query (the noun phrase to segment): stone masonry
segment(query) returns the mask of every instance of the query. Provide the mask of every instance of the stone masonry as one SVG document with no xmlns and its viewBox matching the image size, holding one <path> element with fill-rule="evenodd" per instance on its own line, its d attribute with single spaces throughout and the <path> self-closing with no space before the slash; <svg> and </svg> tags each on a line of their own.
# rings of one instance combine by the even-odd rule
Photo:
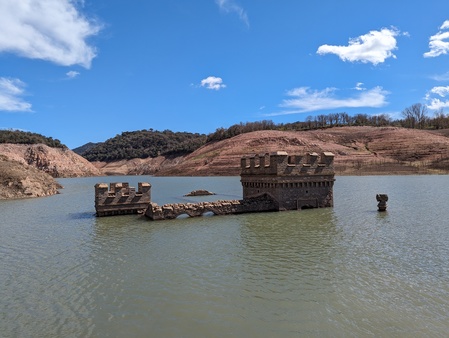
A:
<svg viewBox="0 0 449 338">
<path fill-rule="evenodd" d="M 95 200 L 96 216 L 107 216 L 129 214 L 135 214 L 141 212 L 143 213 L 151 202 L 151 185 L 148 183 L 138 183 L 138 191 L 133 187 L 129 187 L 129 183 L 110 183 L 110 190 L 107 184 L 103 183 L 95 184 Z"/>
<path fill-rule="evenodd" d="M 151 185 L 147 183 L 139 183 L 139 188 L 137 192 L 126 183 L 112 183 L 109 191 L 107 184 L 102 183 L 95 186 L 95 205 L 97 212 L 97 216 L 102 216 L 137 213 L 143 211 L 147 217 L 153 220 L 173 219 L 184 214 L 194 218 L 210 212 L 217 215 L 272 211 L 295 210 L 310 208 L 333 207 L 333 197 L 334 171 L 333 163 L 334 155 L 326 151 L 319 155 L 315 153 L 307 153 L 303 155 L 290 155 L 285 152 L 279 151 L 274 153 L 243 157 L 241 161 L 241 180 L 243 191 L 243 199 L 211 202 L 167 204 L 161 206 L 151 202 Z"/>
<path fill-rule="evenodd" d="M 277 210 L 295 210 L 307 208 L 333 207 L 333 199 L 334 169 L 333 165 L 334 155 L 329 152 L 324 152 L 319 155 L 313 152 L 302 155 L 289 155 L 285 152 L 279 151 L 275 153 L 245 157 L 241 158 L 241 180 L 243 188 L 243 199 L 257 196 L 260 194 L 269 194 L 277 202 L 276 206 Z"/>
</svg>

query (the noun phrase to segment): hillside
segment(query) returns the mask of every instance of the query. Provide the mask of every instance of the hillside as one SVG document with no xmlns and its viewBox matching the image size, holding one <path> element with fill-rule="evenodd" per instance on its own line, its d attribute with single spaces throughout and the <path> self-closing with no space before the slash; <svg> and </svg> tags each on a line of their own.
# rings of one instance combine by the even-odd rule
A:
<svg viewBox="0 0 449 338">
<path fill-rule="evenodd" d="M 74 177 L 95 176 L 100 175 L 99 170 L 86 160 L 72 151 L 65 147 L 59 148 L 50 147 L 43 144 L 14 144 L 4 143 L 0 145 L 0 154 L 11 160 L 24 164 L 32 166 L 54 177 Z"/>
<path fill-rule="evenodd" d="M 444 132 L 436 132 L 396 127 L 338 127 L 306 131 L 281 131 L 271 130 L 250 132 L 220 141 L 208 143 L 190 154 L 176 157 L 169 157 L 161 156 L 151 159 L 143 159 L 108 163 L 104 162 L 94 162 L 95 166 L 104 173 L 127 174 L 149 174 L 171 176 L 240 175 L 240 157 L 247 154 L 255 154 L 282 150 L 292 153 L 301 153 L 309 151 L 332 151 L 335 155 L 336 175 L 404 174 L 449 173 L 449 139 Z"/>
<path fill-rule="evenodd" d="M 102 161 L 109 162 L 139 158 L 141 159 L 150 158 L 155 158 L 161 155 L 166 156 L 178 155 L 190 153 L 206 143 L 206 135 L 183 132 L 174 132 L 167 130 L 161 132 L 150 129 L 130 132 L 124 132 L 103 142 L 95 144 L 88 144 L 75 149 L 77 153 L 81 155 L 89 161 Z"/>
<path fill-rule="evenodd" d="M 6 156 L 0 155 L 0 199 L 13 199 L 20 198 L 39 197 L 53 195 L 58 193 L 58 189 L 63 187 L 58 183 L 49 175 L 31 166 L 15 161 L 7 159 Z"/>
</svg>

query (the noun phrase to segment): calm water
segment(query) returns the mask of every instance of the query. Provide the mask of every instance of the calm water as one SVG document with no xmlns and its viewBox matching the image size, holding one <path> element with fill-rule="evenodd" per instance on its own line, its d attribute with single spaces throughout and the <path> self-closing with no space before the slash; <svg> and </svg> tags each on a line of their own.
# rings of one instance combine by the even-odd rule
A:
<svg viewBox="0 0 449 338">
<path fill-rule="evenodd" d="M 449 176 L 338 177 L 334 189 L 334 208 L 231 216 L 205 216 L 200 218 L 155 222 L 136 216 L 94 218 L 93 185 L 98 182 L 129 181 L 136 187 L 138 181 L 150 181 L 153 186 L 153 200 L 158 203 L 200 200 L 181 196 L 195 189 L 207 189 L 220 194 L 207 199 L 241 199 L 241 188 L 238 177 L 216 178 L 175 178 L 129 177 L 62 179 L 62 194 L 47 198 L 0 202 L 0 337 L 296 337 L 300 336 L 341 337 L 355 336 L 400 337 L 421 336 L 446 337 L 449 331 Z M 389 199 L 387 213 L 377 213 L 376 193 L 388 193 Z"/>
</svg>

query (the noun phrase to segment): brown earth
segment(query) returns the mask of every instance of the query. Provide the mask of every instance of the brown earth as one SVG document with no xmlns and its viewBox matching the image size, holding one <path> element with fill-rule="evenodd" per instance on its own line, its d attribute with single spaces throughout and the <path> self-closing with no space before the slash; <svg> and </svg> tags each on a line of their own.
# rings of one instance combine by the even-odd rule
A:
<svg viewBox="0 0 449 338">
<path fill-rule="evenodd" d="M 87 160 L 67 148 L 52 148 L 42 144 L 32 145 L 10 144 L 0 144 L 0 154 L 5 156 L 10 159 L 21 163 L 33 166 L 42 171 L 43 171 L 56 178 L 97 176 L 101 174 L 99 170 Z"/>
<path fill-rule="evenodd" d="M 335 155 L 335 166 L 337 175 L 426 174 L 449 173 L 449 133 L 391 127 L 337 127 L 320 130 L 306 131 L 260 131 L 239 135 L 233 138 L 209 144 L 184 157 L 170 158 L 159 157 L 154 159 L 145 159 L 108 163 L 95 163 L 96 167 L 101 169 L 103 173 L 113 172 L 121 174 L 144 174 L 166 176 L 210 176 L 214 175 L 233 176 L 240 174 L 240 157 L 249 154 L 259 154 L 281 150 L 292 154 L 313 151 L 332 151 Z"/>
<path fill-rule="evenodd" d="M 56 177 L 72 177 L 97 176 L 101 174 L 99 170 L 86 160 L 68 149 L 52 148 L 42 144 L 34 145 L 0 144 L 0 199 L 6 199 L 48 196 L 58 193 L 58 189 L 63 188 L 53 179 Z"/>
<path fill-rule="evenodd" d="M 32 166 L 8 159 L 4 156 L 0 156 L 0 199 L 10 199 L 47 196 L 57 194 L 59 189 L 62 187 L 53 177 Z"/>
<path fill-rule="evenodd" d="M 174 157 L 159 156 L 155 158 L 123 160 L 112 162 L 104 162 L 96 161 L 91 163 L 104 175 L 155 175 L 161 170 L 177 166 L 184 160 L 184 156 Z"/>
</svg>

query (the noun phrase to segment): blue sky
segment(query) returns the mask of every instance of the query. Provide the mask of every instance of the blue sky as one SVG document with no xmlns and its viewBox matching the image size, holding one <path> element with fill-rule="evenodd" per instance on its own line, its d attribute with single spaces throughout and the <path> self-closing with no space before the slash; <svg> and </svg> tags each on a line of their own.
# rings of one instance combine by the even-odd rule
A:
<svg viewBox="0 0 449 338">
<path fill-rule="evenodd" d="M 0 129 L 17 129 L 35 132 L 58 139 L 71 148 L 90 142 L 101 142 L 124 131 L 147 129 L 208 133 L 238 123 L 268 119 L 278 123 L 304 121 L 306 117 L 337 112 L 376 114 L 388 114 L 393 118 L 400 118 L 403 109 L 415 103 L 427 104 L 431 116 L 437 109 L 449 114 L 449 1 L 357 0 L 190 0 L 72 0 L 0 0 Z"/>
</svg>

